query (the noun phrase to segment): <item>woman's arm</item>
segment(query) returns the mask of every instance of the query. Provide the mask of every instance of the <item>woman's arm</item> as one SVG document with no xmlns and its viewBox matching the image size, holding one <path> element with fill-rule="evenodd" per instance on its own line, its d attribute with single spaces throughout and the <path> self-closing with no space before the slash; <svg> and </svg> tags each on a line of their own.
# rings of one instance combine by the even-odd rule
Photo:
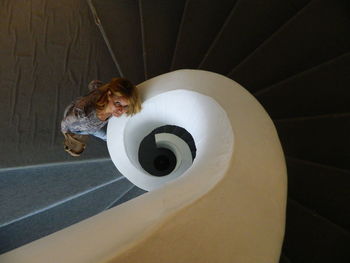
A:
<svg viewBox="0 0 350 263">
<path fill-rule="evenodd" d="M 70 131 L 79 130 L 79 127 L 81 119 L 85 117 L 85 114 L 83 109 L 78 108 L 75 106 L 69 106 L 73 108 L 68 108 L 65 112 L 63 120 L 61 122 L 61 131 L 64 135 L 64 133 L 68 133 Z"/>
<path fill-rule="evenodd" d="M 61 122 L 61 132 L 64 134 L 69 132 L 71 127 L 73 127 L 76 122 L 78 121 L 78 117 L 73 114 L 70 114 L 63 118 L 63 120 Z"/>
</svg>

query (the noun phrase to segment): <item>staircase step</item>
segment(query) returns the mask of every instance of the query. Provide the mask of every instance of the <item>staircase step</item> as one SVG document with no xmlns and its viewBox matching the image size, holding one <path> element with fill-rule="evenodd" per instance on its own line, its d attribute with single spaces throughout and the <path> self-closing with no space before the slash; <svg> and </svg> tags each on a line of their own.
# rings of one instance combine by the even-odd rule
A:
<svg viewBox="0 0 350 263">
<path fill-rule="evenodd" d="M 286 257 L 282 252 L 279 263 L 291 263 L 291 261 L 287 258 L 289 257 Z"/>
<path fill-rule="evenodd" d="M 350 234 L 349 232 L 334 224 L 310 210 L 304 207 L 297 202 L 291 199 L 289 199 L 287 207 L 287 216 L 286 231 L 283 249 L 283 254 L 287 256 L 292 262 L 305 263 L 315 262 L 322 263 L 336 262 L 339 263 L 346 263 L 350 262 L 350 255 L 348 251 L 350 246 Z"/>
<path fill-rule="evenodd" d="M 255 92 L 279 82 L 287 78 L 323 63 L 350 51 L 350 25 L 348 1 L 342 0 L 314 0 L 304 8 L 293 18 L 228 74 L 228 76 L 242 85 L 250 91 Z"/>
<path fill-rule="evenodd" d="M 290 118 L 300 116 L 310 116 L 334 113 L 340 113 L 349 112 L 350 108 L 349 104 L 350 100 L 349 85 L 350 87 L 350 53 L 348 53 L 324 64 L 322 64 L 270 87 L 254 94 L 267 111 L 272 118 Z"/>
<path fill-rule="evenodd" d="M 299 118 L 274 121 L 283 147 L 286 155 L 295 158 L 310 161 L 343 169 L 350 170 L 350 136 L 350 113 L 345 114 L 338 114 L 313 117 Z"/>
<path fill-rule="evenodd" d="M 267 0 L 263 1 L 253 0 L 238 0 L 231 14 L 228 18 L 222 30 L 204 58 L 199 67 L 208 70 L 224 74 L 226 74 L 259 46 L 278 29 L 305 5 L 310 1 L 308 0 L 303 1 L 302 5 L 296 5 L 291 1 Z"/>
<path fill-rule="evenodd" d="M 60 133 L 59 128 L 60 119 L 55 126 L 55 130 L 47 127 L 45 128 L 46 124 L 36 130 L 31 131 L 27 129 L 22 130 L 20 136 L 17 134 L 10 134 L 14 133 L 13 126 L 0 128 L 1 140 L 0 156 L 1 158 L 0 169 L 13 168 L 24 166 L 41 165 L 41 164 L 61 162 L 73 162 L 83 160 L 88 161 L 103 158 L 108 158 L 109 156 L 106 143 L 100 139 L 94 138 L 91 135 L 88 141 L 86 150 L 78 157 L 73 157 L 63 150 L 63 142 L 64 138 Z M 50 132 L 53 136 L 57 132 L 57 137 L 53 145 L 50 143 L 50 139 L 47 137 L 51 137 Z M 36 138 L 31 138 L 32 132 L 37 132 Z M 49 117 L 42 114 L 42 118 L 51 118 Z M 33 120 L 33 122 L 38 122 L 38 120 Z M 28 140 L 23 139 L 27 136 Z M 17 122 L 18 126 L 21 124 Z"/>
<path fill-rule="evenodd" d="M 45 236 L 55 232 L 101 212 L 119 195 L 123 193 L 125 188 L 128 188 L 131 184 L 126 178 L 122 178 L 119 180 L 115 180 L 89 192 L 67 201 L 61 203 L 17 221 L 11 223 L 0 228 L 0 253 L 3 253 Z"/>
<path fill-rule="evenodd" d="M 140 0 L 141 19 L 143 28 L 143 45 L 145 60 L 146 78 L 150 78 L 168 72 L 170 68 L 180 24 L 186 0 L 169 1 L 157 0 Z"/>
<path fill-rule="evenodd" d="M 221 0 L 220 3 L 210 0 L 187 0 L 185 11 L 183 17 L 183 21 L 178 39 L 172 66 L 172 70 L 186 68 L 197 68 L 201 61 L 201 60 L 215 38 L 216 35 L 222 27 L 227 17 L 237 1 L 238 0 Z M 195 46 L 195 53 L 193 49 Z"/>
<path fill-rule="evenodd" d="M 128 201 L 141 195 L 147 192 L 147 191 L 144 190 L 139 188 L 136 186 L 132 186 L 132 188 L 127 192 L 119 198 L 111 205 L 108 207 L 110 208 L 114 207 Z"/>
<path fill-rule="evenodd" d="M 1 169 L 0 174 L 0 254 L 15 248 L 87 218 L 104 210 L 108 204 L 124 193 L 132 184 L 121 175 L 115 167 L 111 160 L 107 158 L 94 160 L 47 164 Z"/>
<path fill-rule="evenodd" d="M 320 215 L 326 218 L 350 232 L 350 171 L 335 168 L 301 160 L 292 158 L 287 158 L 288 178 L 288 188 L 289 196 L 304 206 L 315 211 Z"/>
<path fill-rule="evenodd" d="M 91 5 L 94 7 L 99 22 L 103 27 L 105 35 L 107 38 L 111 49 L 120 67 L 122 76 L 131 80 L 134 84 L 138 84 L 143 81 L 145 78 L 142 43 L 142 37 L 140 15 L 139 5 L 138 0 L 120 0 L 116 1 L 112 0 L 90 0 Z"/>
<path fill-rule="evenodd" d="M 98 160 L 87 161 L 60 163 L 12 168 L 0 170 L 0 210 L 2 211 L 0 215 L 0 226 L 16 220 L 34 212 L 70 198 L 80 193 L 85 192 L 122 177 L 110 159 L 96 159 Z"/>
</svg>

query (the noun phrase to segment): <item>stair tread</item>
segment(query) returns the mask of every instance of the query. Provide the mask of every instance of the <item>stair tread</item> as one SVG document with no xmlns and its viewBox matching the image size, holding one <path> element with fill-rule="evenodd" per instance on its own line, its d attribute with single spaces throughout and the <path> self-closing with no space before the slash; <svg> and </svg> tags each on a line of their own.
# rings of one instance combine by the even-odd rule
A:
<svg viewBox="0 0 350 263">
<path fill-rule="evenodd" d="M 0 217 L 0 226 L 31 214 L 66 200 L 86 193 L 101 186 L 122 178 L 122 176 L 116 168 L 110 159 L 102 159 L 86 162 L 80 162 L 64 163 L 56 165 L 50 165 L 27 167 L 0 171 L 0 193 L 1 197 L 0 208 L 1 212 Z"/>
<path fill-rule="evenodd" d="M 309 162 L 305 162 L 295 159 L 287 157 L 288 183 L 288 190 L 289 196 L 304 206 L 316 211 L 320 215 L 326 218 L 332 222 L 350 231 L 350 177 L 350 171 L 342 170 L 331 167 L 323 166 Z"/>
<path fill-rule="evenodd" d="M 279 263 L 291 263 L 291 262 L 288 257 L 286 257 L 282 252 Z"/>
<path fill-rule="evenodd" d="M 348 149 L 350 148 L 350 139 L 348 135 L 350 134 L 350 114 L 343 114 L 339 115 L 331 115 L 314 118 L 304 118 L 285 120 L 274 120 L 285 154 L 291 157 L 305 160 L 349 170 L 350 168 L 350 153 Z"/>
<path fill-rule="evenodd" d="M 142 37 L 140 17 L 138 0 L 121 0 L 117 1 L 111 0 L 92 0 L 91 2 L 95 9 L 101 24 L 109 41 L 112 50 L 120 66 L 122 72 L 122 76 L 131 80 L 136 85 L 143 81 L 145 77 L 143 58 Z"/>
<path fill-rule="evenodd" d="M 227 17 L 237 1 L 238 0 L 222 0 L 219 5 L 217 2 L 209 0 L 188 0 L 186 3 L 186 7 L 180 33 L 178 37 L 174 58 L 172 66 L 172 70 L 184 68 L 197 68 L 213 40 L 214 40 L 217 33 L 223 25 Z M 197 50 L 193 53 L 193 47 Z"/>
<path fill-rule="evenodd" d="M 144 51 L 146 58 L 146 72 L 147 78 L 149 78 L 168 72 L 170 68 L 176 42 L 178 32 L 182 16 L 185 0 L 172 1 L 154 0 L 140 0 L 141 7 L 143 30 L 144 31 L 143 44 Z"/>
<path fill-rule="evenodd" d="M 285 158 L 293 161 L 299 163 L 306 165 L 308 165 L 318 167 L 321 169 L 329 169 L 340 172 L 341 173 L 345 172 L 346 173 L 350 171 L 348 169 L 344 169 L 337 167 L 329 165 L 316 162 L 307 160 L 301 159 L 294 157 L 286 155 Z"/>
<path fill-rule="evenodd" d="M 294 117 L 279 119 L 274 119 L 274 122 L 282 123 L 287 122 L 291 123 L 291 122 L 310 121 L 314 121 L 318 120 L 320 121 L 335 118 L 344 118 L 349 117 L 350 113 L 350 112 L 346 112 L 342 113 L 335 113 L 319 115 L 309 116 L 302 116 Z"/>
<path fill-rule="evenodd" d="M 331 61 L 311 69 L 304 72 L 270 87 L 256 94 L 254 94 L 267 111 L 272 118 L 291 118 L 299 116 L 310 116 L 334 113 L 342 113 L 350 111 L 349 100 L 350 102 L 350 94 L 347 89 L 350 85 L 350 52 Z"/>
<path fill-rule="evenodd" d="M 125 177 L 123 179 L 104 186 L 94 191 L 85 194 L 68 202 L 63 203 L 49 209 L 25 218 L 0 228 L 0 253 L 3 253 L 55 232 L 99 213 L 103 211 L 112 200 L 116 199 L 116 196 L 123 193 L 125 188 L 128 188 L 131 184 Z"/>
<path fill-rule="evenodd" d="M 293 199 L 289 199 L 287 207 L 287 220 L 285 237 L 283 249 L 283 254 L 287 256 L 292 262 L 315 262 L 326 263 L 330 262 L 345 263 L 350 261 L 350 255 L 347 250 L 350 246 L 350 233 L 342 228 L 330 222 L 324 218 L 316 214 L 311 210 L 304 207 Z"/>
<path fill-rule="evenodd" d="M 303 8 L 306 4 L 310 2 L 310 0 L 292 0 L 290 1 L 292 5 L 293 5 L 297 8 L 299 9 Z"/>
<path fill-rule="evenodd" d="M 242 85 L 252 92 L 254 92 L 279 82 L 293 75 L 306 70 L 331 59 L 346 53 L 350 51 L 350 21 L 347 10 L 346 1 L 340 0 L 333 1 L 325 0 L 316 0 L 311 2 L 270 38 L 227 75 Z"/>
<path fill-rule="evenodd" d="M 301 8 L 290 1 L 268 0 L 263 1 L 249 0 L 241 0 L 237 2 L 232 15 L 226 23 L 221 33 L 211 47 L 209 52 L 201 63 L 200 68 L 224 74 L 226 74 L 260 45 L 296 13 Z"/>
</svg>

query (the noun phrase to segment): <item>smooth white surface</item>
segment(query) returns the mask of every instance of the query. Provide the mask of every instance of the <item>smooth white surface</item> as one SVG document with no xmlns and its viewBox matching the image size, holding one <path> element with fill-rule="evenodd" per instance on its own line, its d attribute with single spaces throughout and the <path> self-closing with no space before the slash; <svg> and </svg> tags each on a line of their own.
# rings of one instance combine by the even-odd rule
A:
<svg viewBox="0 0 350 263">
<path fill-rule="evenodd" d="M 197 162 L 189 169 L 198 168 L 197 172 L 191 176 L 183 176 L 160 188 L 70 227 L 10 252 L 0 255 L 0 263 L 38 263 L 57 262 L 74 263 L 105 262 L 114 258 L 113 262 L 127 262 L 122 259 L 118 260 L 127 250 L 129 255 L 140 256 L 132 262 L 153 262 L 157 259 L 164 258 L 163 262 L 177 262 L 180 257 L 186 259 L 181 262 L 199 262 L 191 259 L 205 258 L 200 262 L 213 262 L 278 263 L 284 234 L 287 185 L 286 168 L 282 149 L 273 123 L 266 112 L 252 95 L 234 81 L 215 73 L 197 70 L 180 70 L 156 77 L 139 85 L 142 96 L 146 100 L 165 92 L 180 88 L 196 91 L 213 98 L 226 112 L 234 133 L 234 151 L 227 170 L 222 169 L 222 164 L 226 164 L 227 152 L 217 152 L 213 154 L 224 157 L 222 163 L 219 157 L 209 170 L 201 170 Z M 160 246 L 150 247 L 154 254 L 150 260 L 146 261 L 144 256 L 149 255 L 142 249 L 144 244 L 152 244 L 158 240 Z M 218 135 L 211 129 L 209 136 L 227 136 L 226 132 L 232 134 L 231 130 Z M 173 237 L 175 241 L 169 243 L 167 239 Z M 164 232 L 162 239 L 157 238 Z M 224 175 L 217 176 L 218 171 Z M 202 176 L 206 176 L 206 180 L 202 180 Z M 164 229 L 168 224 L 172 227 Z M 183 243 L 184 249 L 180 247 Z"/>
<path fill-rule="evenodd" d="M 107 142 L 108 148 L 111 158 L 118 170 L 134 184 L 140 188 L 149 191 L 157 189 L 181 176 L 191 176 L 199 172 L 202 173 L 202 180 L 207 180 L 207 176 L 220 178 L 224 174 L 219 171 L 213 174 L 203 173 L 203 171 L 208 171 L 212 166 L 216 166 L 218 158 L 221 160 L 221 168 L 224 172 L 228 167 L 232 152 L 233 146 L 233 135 L 230 123 L 225 112 L 217 102 L 210 97 L 201 94 L 197 92 L 180 89 L 165 92 L 145 100 L 142 111 L 133 117 L 113 118 L 108 122 L 107 137 Z M 186 170 L 183 174 L 176 171 L 165 176 L 159 177 L 151 175 L 144 170 L 138 162 L 138 151 L 141 141 L 151 132 L 155 129 L 165 125 L 175 125 L 186 129 L 192 136 L 195 142 L 197 150 L 197 154 L 192 167 Z M 176 83 L 171 83 L 176 88 Z"/>
</svg>

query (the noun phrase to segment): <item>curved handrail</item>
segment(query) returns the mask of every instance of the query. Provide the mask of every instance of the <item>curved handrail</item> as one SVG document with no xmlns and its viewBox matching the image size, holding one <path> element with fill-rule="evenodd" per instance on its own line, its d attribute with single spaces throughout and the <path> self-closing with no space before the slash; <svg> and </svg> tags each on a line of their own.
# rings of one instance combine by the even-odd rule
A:
<svg viewBox="0 0 350 263">
<path fill-rule="evenodd" d="M 271 119 L 256 99 L 237 83 L 223 76 L 210 72 L 195 70 L 181 70 L 159 76 L 142 83 L 139 87 L 145 100 L 163 92 L 170 91 L 172 82 L 211 97 L 225 109 L 235 137 L 234 150 L 228 169 L 219 181 L 204 182 L 193 176 L 182 177 L 162 187 L 72 226 L 0 256 L 0 261 L 5 263 L 10 262 L 52 262 L 52 258 L 64 263 L 97 262 L 251 262 L 278 262 L 284 234 L 286 199 L 286 167 L 283 153 L 276 130 Z"/>
</svg>

